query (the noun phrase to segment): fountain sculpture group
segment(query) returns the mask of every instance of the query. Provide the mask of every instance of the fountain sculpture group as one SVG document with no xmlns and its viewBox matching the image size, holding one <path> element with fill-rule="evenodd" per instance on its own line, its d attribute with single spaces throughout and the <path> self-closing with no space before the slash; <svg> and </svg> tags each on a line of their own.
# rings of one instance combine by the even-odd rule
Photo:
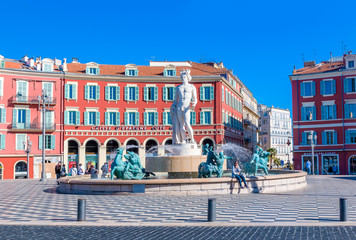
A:
<svg viewBox="0 0 356 240">
<path fill-rule="evenodd" d="M 115 175 L 117 179 L 128 180 L 140 180 L 144 177 L 143 168 L 140 162 L 140 159 L 138 155 L 133 152 L 128 151 L 126 155 L 124 155 L 125 161 L 122 160 L 123 154 L 123 148 L 118 148 L 117 150 L 117 154 L 115 160 L 111 165 L 111 180 L 113 180 Z"/>
</svg>

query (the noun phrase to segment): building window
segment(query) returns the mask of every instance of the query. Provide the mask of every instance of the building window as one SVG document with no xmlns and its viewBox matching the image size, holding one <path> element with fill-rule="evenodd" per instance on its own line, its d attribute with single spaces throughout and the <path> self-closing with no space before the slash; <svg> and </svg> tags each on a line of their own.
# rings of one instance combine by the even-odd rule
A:
<svg viewBox="0 0 356 240">
<path fill-rule="evenodd" d="M 80 112 L 78 111 L 65 111 L 64 116 L 64 123 L 67 125 L 80 125 Z"/>
<path fill-rule="evenodd" d="M 99 100 L 100 98 L 100 86 L 94 85 L 85 85 L 85 99 L 88 100 Z"/>
<path fill-rule="evenodd" d="M 203 100 L 213 100 L 214 98 L 214 90 L 213 86 L 204 86 L 200 87 L 200 99 Z M 231 101 L 230 104 L 231 106 Z"/>
<path fill-rule="evenodd" d="M 354 68 L 354 61 L 348 61 L 348 68 Z"/>
<path fill-rule="evenodd" d="M 0 116 L 1 114 L 0 119 L 0 123 L 6 123 L 6 109 L 4 108 L 0 108 Z"/>
<path fill-rule="evenodd" d="M 113 126 L 118 125 L 120 125 L 120 113 L 118 112 L 106 112 L 105 115 L 105 125 Z"/>
<path fill-rule="evenodd" d="M 192 125 L 196 125 L 196 112 L 194 111 L 190 111 L 190 124 Z"/>
<path fill-rule="evenodd" d="M 144 87 L 144 100 L 147 101 L 154 101 L 158 100 L 158 87 Z"/>
<path fill-rule="evenodd" d="M 347 93 L 355 93 L 356 91 L 356 79 L 354 78 L 348 78 L 344 80 L 344 92 Z"/>
<path fill-rule="evenodd" d="M 135 126 L 139 125 L 139 112 L 125 112 L 125 125 L 132 126 L 137 125 Z"/>
<path fill-rule="evenodd" d="M 352 103 L 350 104 L 346 104 L 344 105 L 345 109 L 345 118 L 351 119 L 356 118 L 356 103 Z"/>
<path fill-rule="evenodd" d="M 94 111 L 86 111 L 88 112 L 84 112 L 84 121 L 85 125 L 100 125 L 100 112 Z"/>
<path fill-rule="evenodd" d="M 53 70 L 53 65 L 48 63 L 47 64 L 43 64 L 43 71 L 50 72 L 54 71 Z"/>
<path fill-rule="evenodd" d="M 6 135 L 4 134 L 0 134 L 0 149 L 3 150 L 5 149 L 5 145 L 6 141 L 5 139 Z"/>
<path fill-rule="evenodd" d="M 315 94 L 315 82 L 302 82 L 301 85 L 301 96 L 314 96 Z"/>
<path fill-rule="evenodd" d="M 314 106 L 310 106 L 306 107 L 302 107 L 301 111 L 301 115 L 302 121 L 316 120 L 316 107 Z"/>
<path fill-rule="evenodd" d="M 68 99 L 77 99 L 77 84 L 65 84 L 65 98 Z"/>
<path fill-rule="evenodd" d="M 162 113 L 163 115 L 163 125 L 172 125 L 171 117 L 171 113 L 169 112 L 164 112 Z"/>
<path fill-rule="evenodd" d="M 22 102 L 27 102 L 28 94 L 28 82 L 24 81 L 17 81 L 17 89 L 16 100 Z"/>
<path fill-rule="evenodd" d="M 213 112 L 209 111 L 201 111 L 200 114 L 200 124 L 204 125 L 211 124 L 212 124 L 211 117 L 211 113 Z"/>
<path fill-rule="evenodd" d="M 13 109 L 13 128 L 18 129 L 22 129 L 29 128 L 30 126 L 30 109 Z"/>
<path fill-rule="evenodd" d="M 145 112 L 144 115 L 144 125 L 158 125 L 158 113 L 156 112 Z"/>
<path fill-rule="evenodd" d="M 356 143 L 356 130 L 346 130 L 346 143 L 351 144 L 352 144 Z"/>
<path fill-rule="evenodd" d="M 136 69 L 126 69 L 125 71 L 125 75 L 128 76 L 138 76 L 138 70 Z"/>
<path fill-rule="evenodd" d="M 138 101 L 139 99 L 139 88 L 137 87 L 125 87 L 125 100 L 128 101 Z"/>
<path fill-rule="evenodd" d="M 55 148 L 55 135 L 45 135 L 45 149 L 48 150 L 54 150 Z M 43 140 L 43 135 L 39 135 L 39 149 L 42 150 Z"/>
<path fill-rule="evenodd" d="M 336 119 L 337 115 L 336 117 L 336 105 L 324 105 L 322 106 L 321 107 L 321 119 L 323 120 L 332 119 Z"/>
<path fill-rule="evenodd" d="M 163 87 L 163 100 L 166 101 L 173 101 L 175 97 L 175 92 L 176 88 L 172 86 L 173 87 Z"/>
<path fill-rule="evenodd" d="M 302 144 L 300 145 L 310 145 L 311 143 L 311 139 L 309 139 L 309 135 L 310 137 L 311 132 L 307 131 L 308 132 L 303 132 L 302 135 Z M 314 132 L 313 140 L 315 145 L 317 145 L 317 143 L 315 139 L 315 137 L 317 134 L 318 133 Z"/>
<path fill-rule="evenodd" d="M 5 68 L 5 61 L 3 60 L 1 61 L 0 62 L 0 68 Z"/>
<path fill-rule="evenodd" d="M 333 174 L 334 170 L 336 170 L 336 172 L 334 173 L 338 174 L 339 172 L 339 161 L 337 156 L 335 155 L 323 155 L 322 158 L 322 164 L 323 170 L 322 174 Z"/>
<path fill-rule="evenodd" d="M 87 67 L 86 69 L 86 73 L 90 75 L 98 75 L 100 72 L 99 68 L 91 67 Z"/>
<path fill-rule="evenodd" d="M 337 144 L 337 132 L 335 131 L 323 131 L 322 134 L 322 144 L 324 145 L 328 145 Z"/>
<path fill-rule="evenodd" d="M 26 141 L 26 134 L 16 134 L 16 150 L 25 150 L 25 147 L 23 143 Z"/>
<path fill-rule="evenodd" d="M 324 80 L 320 82 L 320 94 L 322 95 L 326 95 L 335 94 L 336 92 L 336 85 L 335 80 Z"/>
<path fill-rule="evenodd" d="M 164 76 L 176 76 L 176 70 L 172 69 L 168 70 L 164 70 Z"/>
<path fill-rule="evenodd" d="M 105 100 L 112 101 L 116 101 L 120 100 L 120 87 L 116 86 L 106 86 L 105 89 Z"/>
</svg>

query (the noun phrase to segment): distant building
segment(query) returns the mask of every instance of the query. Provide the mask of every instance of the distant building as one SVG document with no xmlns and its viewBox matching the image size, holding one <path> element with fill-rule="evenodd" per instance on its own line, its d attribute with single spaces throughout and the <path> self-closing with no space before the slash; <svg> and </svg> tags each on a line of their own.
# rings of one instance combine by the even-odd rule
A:
<svg viewBox="0 0 356 240">
<path fill-rule="evenodd" d="M 290 111 L 287 109 L 282 109 L 273 107 L 268 107 L 262 104 L 258 104 L 258 112 L 260 116 L 259 124 L 260 134 L 260 144 L 264 150 L 271 148 L 275 148 L 277 152 L 276 157 L 284 161 L 284 163 L 291 162 L 293 161 L 293 155 L 292 151 L 293 147 L 292 134 L 292 124 L 290 115 Z"/>
<path fill-rule="evenodd" d="M 337 170 L 336 174 L 356 174 L 356 54 L 345 54 L 344 56 L 338 57 L 332 57 L 328 60 L 317 64 L 313 61 L 304 63 L 304 67 L 300 69 L 294 69 L 290 78 L 292 86 L 293 102 L 293 120 L 294 152 L 295 168 L 305 170 L 305 165 L 306 161 L 311 160 L 311 141 L 309 138 L 312 130 L 314 131 L 315 147 L 315 153 L 314 157 L 316 174 L 328 174 L 328 170 L 335 166 Z"/>
</svg>

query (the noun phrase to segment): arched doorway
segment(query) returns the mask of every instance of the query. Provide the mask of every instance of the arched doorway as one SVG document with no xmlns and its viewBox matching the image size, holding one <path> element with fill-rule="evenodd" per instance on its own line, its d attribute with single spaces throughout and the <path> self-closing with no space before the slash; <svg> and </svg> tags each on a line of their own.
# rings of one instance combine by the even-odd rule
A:
<svg viewBox="0 0 356 240">
<path fill-rule="evenodd" d="M 129 151 L 133 152 L 137 154 L 139 154 L 139 143 L 135 140 L 129 140 L 126 144 L 126 150 Z"/>
<path fill-rule="evenodd" d="M 351 156 L 349 159 L 350 174 L 351 174 L 355 175 L 356 173 L 356 156 Z"/>
<path fill-rule="evenodd" d="M 72 165 L 76 165 L 77 169 L 78 167 L 78 160 L 79 158 L 78 153 L 78 149 L 79 147 L 77 142 L 73 140 L 69 140 L 68 143 L 68 171 L 74 166 Z"/>
<path fill-rule="evenodd" d="M 86 152 L 86 168 L 88 168 L 88 166 L 93 165 L 97 170 L 98 168 L 98 147 L 99 147 L 97 142 L 93 140 L 91 140 L 87 142 L 85 146 Z"/>
<path fill-rule="evenodd" d="M 23 178 L 27 178 L 27 163 L 24 161 L 20 161 L 16 163 L 15 168 L 15 179 Z"/>
<path fill-rule="evenodd" d="M 111 164 L 114 160 L 116 156 L 116 151 L 118 147 L 119 149 L 119 143 L 117 141 L 113 140 L 109 140 L 106 145 L 106 160 L 109 164 L 110 167 L 111 165 Z"/>
<path fill-rule="evenodd" d="M 209 144 L 209 148 L 210 147 L 212 146 L 213 148 L 212 149 L 214 150 L 214 143 L 211 139 L 207 138 L 208 139 L 204 139 L 202 143 L 202 146 L 206 146 L 204 145 Z"/>
<path fill-rule="evenodd" d="M 3 179 L 3 165 L 0 161 L 0 180 Z"/>
<path fill-rule="evenodd" d="M 166 149 L 166 147 L 165 148 L 165 154 L 164 152 L 165 156 L 172 156 L 173 154 L 173 152 L 171 151 L 169 151 L 169 147 L 170 146 L 172 145 L 172 140 L 170 140 L 172 139 L 168 140 L 165 142 L 165 146 L 168 146 L 167 147 L 168 149 Z"/>
<path fill-rule="evenodd" d="M 156 141 L 152 139 L 146 142 L 145 150 L 146 152 L 146 156 L 150 157 L 151 156 L 156 156 L 158 155 L 158 151 L 157 147 L 158 145 Z"/>
</svg>

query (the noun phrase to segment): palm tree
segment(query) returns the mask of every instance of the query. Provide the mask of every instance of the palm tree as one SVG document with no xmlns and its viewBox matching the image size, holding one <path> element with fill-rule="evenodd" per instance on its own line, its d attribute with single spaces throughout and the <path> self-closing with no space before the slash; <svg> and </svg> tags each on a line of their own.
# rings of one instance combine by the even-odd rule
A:
<svg viewBox="0 0 356 240">
<path fill-rule="evenodd" d="M 272 169 L 272 162 L 273 156 L 274 158 L 277 154 L 277 150 L 274 148 L 268 148 L 270 149 L 266 149 L 268 150 L 266 151 L 270 153 L 269 157 L 269 161 L 270 169 Z"/>
<path fill-rule="evenodd" d="M 277 167 L 281 166 L 281 159 L 276 157 L 273 157 L 273 161 L 274 165 L 278 166 Z"/>
</svg>

